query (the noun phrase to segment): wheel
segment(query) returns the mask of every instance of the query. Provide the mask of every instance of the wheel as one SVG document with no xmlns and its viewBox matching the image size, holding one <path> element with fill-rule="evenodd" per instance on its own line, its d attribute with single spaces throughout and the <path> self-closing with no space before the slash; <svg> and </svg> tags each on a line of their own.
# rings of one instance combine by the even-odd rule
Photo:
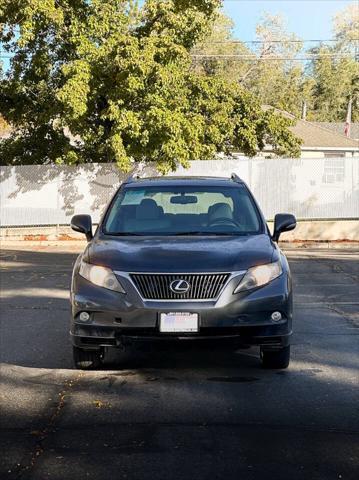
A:
<svg viewBox="0 0 359 480">
<path fill-rule="evenodd" d="M 286 346 L 278 350 L 266 350 L 261 347 L 260 352 L 263 367 L 273 369 L 284 369 L 289 366 L 290 358 L 290 346 Z"/>
<path fill-rule="evenodd" d="M 74 364 L 77 369 L 88 370 L 92 370 L 100 368 L 102 364 L 102 350 L 87 350 L 74 346 L 73 347 L 73 358 Z"/>
</svg>

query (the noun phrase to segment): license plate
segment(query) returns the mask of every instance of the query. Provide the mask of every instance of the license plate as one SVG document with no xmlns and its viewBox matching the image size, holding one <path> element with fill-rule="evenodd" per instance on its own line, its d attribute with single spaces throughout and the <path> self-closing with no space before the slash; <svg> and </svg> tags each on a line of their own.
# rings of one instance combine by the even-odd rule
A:
<svg viewBox="0 0 359 480">
<path fill-rule="evenodd" d="M 171 333 L 178 332 L 182 333 L 191 332 L 198 332 L 198 314 L 191 313 L 185 312 L 172 312 L 168 313 L 160 313 L 160 332 L 167 333 Z"/>
</svg>

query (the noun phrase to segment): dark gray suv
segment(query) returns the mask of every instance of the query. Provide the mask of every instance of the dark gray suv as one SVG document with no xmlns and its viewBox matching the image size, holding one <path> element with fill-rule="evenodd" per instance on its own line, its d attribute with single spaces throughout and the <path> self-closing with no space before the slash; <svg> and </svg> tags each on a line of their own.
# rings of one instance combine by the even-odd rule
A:
<svg viewBox="0 0 359 480">
<path fill-rule="evenodd" d="M 286 368 L 289 364 L 292 327 L 292 291 L 291 276 L 286 258 L 277 245 L 280 233 L 296 227 L 295 216 L 288 214 L 276 214 L 273 236 L 269 231 L 261 211 L 245 183 L 234 174 L 231 178 L 189 177 L 165 177 L 130 179 L 121 186 L 111 201 L 93 236 L 91 218 L 87 215 L 74 215 L 71 224 L 73 229 L 86 235 L 88 242 L 86 249 L 78 258 L 74 266 L 71 291 L 72 314 L 71 331 L 75 365 L 79 368 L 99 368 L 108 347 L 122 347 L 135 341 L 220 339 L 233 338 L 245 345 L 259 345 L 263 366 L 271 368 Z"/>
</svg>

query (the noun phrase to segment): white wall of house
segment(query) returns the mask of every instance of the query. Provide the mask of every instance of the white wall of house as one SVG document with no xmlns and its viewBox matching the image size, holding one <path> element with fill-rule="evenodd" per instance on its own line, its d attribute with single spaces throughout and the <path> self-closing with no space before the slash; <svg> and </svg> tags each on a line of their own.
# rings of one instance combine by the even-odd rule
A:
<svg viewBox="0 0 359 480">
<path fill-rule="evenodd" d="M 340 157 L 351 158 L 354 156 L 359 154 L 359 148 L 357 152 L 353 150 L 341 150 L 317 149 L 313 150 L 307 149 L 301 151 L 301 158 L 325 158 L 329 156 L 334 157 Z"/>
</svg>

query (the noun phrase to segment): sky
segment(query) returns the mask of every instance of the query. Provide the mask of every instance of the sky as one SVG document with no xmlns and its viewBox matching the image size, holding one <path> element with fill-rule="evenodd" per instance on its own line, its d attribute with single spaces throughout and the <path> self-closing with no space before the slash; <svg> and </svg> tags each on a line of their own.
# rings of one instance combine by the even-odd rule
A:
<svg viewBox="0 0 359 480">
<path fill-rule="evenodd" d="M 256 39 L 255 28 L 261 17 L 264 11 L 273 14 L 283 14 L 288 26 L 288 31 L 295 33 L 303 40 L 310 39 L 326 40 L 332 38 L 332 17 L 339 11 L 343 9 L 348 5 L 355 3 L 354 1 L 340 0 L 224 0 L 224 12 L 234 20 L 235 26 L 234 33 L 237 38 L 244 41 L 250 41 Z"/>
</svg>

